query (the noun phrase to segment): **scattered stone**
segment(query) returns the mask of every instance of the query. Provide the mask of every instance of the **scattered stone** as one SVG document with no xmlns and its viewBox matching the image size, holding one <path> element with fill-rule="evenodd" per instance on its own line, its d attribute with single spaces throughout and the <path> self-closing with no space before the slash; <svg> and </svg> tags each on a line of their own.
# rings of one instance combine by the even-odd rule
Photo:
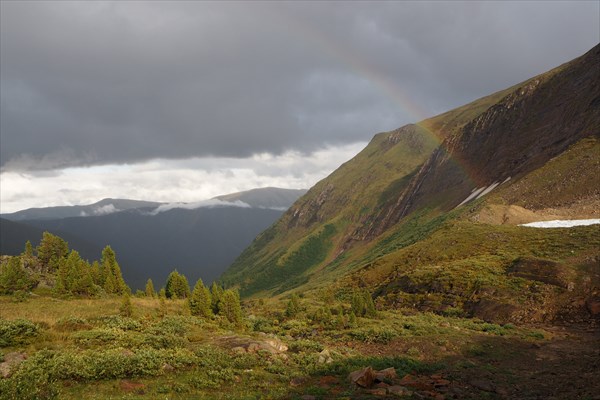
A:
<svg viewBox="0 0 600 400">
<path fill-rule="evenodd" d="M 285 352 L 288 350 L 288 346 L 284 343 L 278 339 L 274 338 L 269 339 L 265 340 L 265 343 L 271 346 L 278 352 Z"/>
<path fill-rule="evenodd" d="M 391 367 L 386 369 L 376 372 L 375 377 L 375 381 L 378 382 L 382 382 L 385 380 L 390 380 L 396 379 L 397 376 L 395 368 Z"/>
<path fill-rule="evenodd" d="M 249 353 L 257 353 L 261 348 L 258 342 L 253 342 L 247 345 L 246 351 Z"/>
<path fill-rule="evenodd" d="M 351 382 L 359 386 L 364 388 L 368 388 L 372 386 L 375 378 L 375 371 L 369 366 L 361 370 L 354 371 L 349 374 L 349 378 Z"/>
<path fill-rule="evenodd" d="M 600 315 L 600 298 L 596 298 L 592 297 L 592 298 L 587 299 L 585 303 L 587 309 L 590 314 L 595 317 Z"/>
<path fill-rule="evenodd" d="M 486 380 L 479 379 L 475 379 L 470 381 L 470 384 L 474 387 L 480 390 L 488 392 L 493 392 L 496 390 L 495 389 L 494 385 L 490 382 Z"/>
<path fill-rule="evenodd" d="M 399 384 L 403 386 L 407 386 L 421 391 L 431 391 L 435 390 L 434 384 L 435 380 L 430 377 L 422 376 L 417 376 L 409 374 L 403 377 L 400 381 Z"/>
<path fill-rule="evenodd" d="M 28 358 L 26 354 L 27 353 L 11 352 L 4 355 L 4 362 L 0 363 L 0 375 L 4 378 L 9 378 L 12 374 L 12 370 L 18 365 Z"/>
<path fill-rule="evenodd" d="M 407 396 L 411 394 L 411 391 L 406 388 L 407 387 L 396 385 L 387 388 L 387 392 L 390 394 L 397 396 Z"/>
<path fill-rule="evenodd" d="M 175 368 L 171 365 L 167 363 L 165 363 L 161 368 L 163 372 L 171 372 L 175 370 Z"/>
<path fill-rule="evenodd" d="M 328 364 L 333 362 L 333 358 L 332 358 L 330 353 L 329 350 L 325 349 L 319 353 L 319 357 L 318 362 L 320 364 Z"/>
<path fill-rule="evenodd" d="M 379 396 L 386 396 L 387 394 L 387 389 L 385 388 L 377 388 L 373 389 L 370 389 L 366 391 L 372 395 Z"/>
<path fill-rule="evenodd" d="M 246 349 L 244 347 L 238 346 L 231 349 L 234 353 L 246 353 Z"/>
</svg>

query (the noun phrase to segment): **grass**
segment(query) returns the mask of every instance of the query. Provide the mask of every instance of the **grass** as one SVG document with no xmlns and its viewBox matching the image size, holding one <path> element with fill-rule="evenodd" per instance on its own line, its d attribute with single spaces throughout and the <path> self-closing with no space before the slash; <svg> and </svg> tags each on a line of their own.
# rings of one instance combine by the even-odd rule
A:
<svg viewBox="0 0 600 400">
<path fill-rule="evenodd" d="M 9 298 L 0 296 L 2 314 L 0 332 L 12 341 L 3 344 L 3 355 L 13 351 L 25 352 L 28 356 L 9 379 L 0 380 L 0 399 L 40 399 L 113 398 L 142 399 L 164 397 L 175 399 L 211 398 L 220 399 L 259 398 L 298 398 L 304 394 L 329 395 L 328 389 L 317 385 L 321 376 L 328 375 L 338 378 L 338 392 L 354 390 L 345 381 L 350 371 L 368 366 L 378 369 L 394 367 L 400 376 L 412 371 L 431 373 L 442 366 L 434 360 L 427 359 L 422 346 L 435 341 L 464 342 L 466 337 L 492 334 L 531 338 L 537 332 L 513 326 L 504 327 L 479 321 L 428 314 L 406 315 L 401 311 L 379 311 L 377 319 L 359 318 L 355 326 L 339 326 L 335 319 L 350 310 L 350 304 L 344 301 L 306 297 L 300 299 L 301 312 L 291 320 L 284 317 L 285 301 L 272 299 L 267 304 L 255 302 L 245 304 L 246 311 L 253 318 L 247 318 L 244 332 L 231 332 L 217 320 L 204 320 L 187 315 L 181 301 L 167 301 L 167 314 L 161 316 L 159 300 L 132 298 L 134 313 L 131 318 L 115 315 L 120 299 L 80 299 L 60 300 L 38 295 L 18 304 Z M 238 335 L 259 340 L 265 337 L 263 331 L 286 342 L 291 349 L 283 356 L 262 352 L 240 353 L 222 346 L 220 338 Z M 355 348 L 370 346 L 404 346 L 412 350 L 402 354 L 376 355 Z M 330 322 L 317 323 L 312 320 L 313 312 L 327 306 L 335 311 Z M 319 363 L 319 352 L 325 349 L 329 351 L 334 361 L 327 364 Z M 290 389 L 290 381 L 300 376 L 306 383 Z"/>
</svg>

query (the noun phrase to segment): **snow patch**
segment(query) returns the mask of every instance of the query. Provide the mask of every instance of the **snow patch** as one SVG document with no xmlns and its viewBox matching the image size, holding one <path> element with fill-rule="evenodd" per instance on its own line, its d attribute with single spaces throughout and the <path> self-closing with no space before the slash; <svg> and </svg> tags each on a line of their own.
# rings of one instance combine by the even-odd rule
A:
<svg viewBox="0 0 600 400">
<path fill-rule="evenodd" d="M 565 228 L 579 226 L 586 226 L 591 225 L 600 224 L 600 219 L 585 219 L 583 220 L 561 220 L 541 221 L 524 224 L 518 225 L 521 226 L 539 228 Z"/>
<path fill-rule="evenodd" d="M 488 186 L 475 189 L 473 189 L 471 193 L 468 197 L 455 207 L 456 208 L 461 206 L 467 203 L 473 199 L 478 199 L 484 196 L 489 193 L 497 187 L 509 181 L 512 177 L 508 177 L 502 182 L 495 182 Z"/>
<path fill-rule="evenodd" d="M 149 213 L 152 215 L 156 215 L 159 213 L 167 211 L 174 209 L 188 209 L 188 210 L 200 208 L 228 207 L 252 208 L 249 204 L 248 204 L 239 200 L 232 202 L 215 199 L 210 199 L 192 203 L 173 203 L 165 204 L 161 205 L 151 212 Z"/>
<path fill-rule="evenodd" d="M 480 194 L 485 188 L 486 187 L 481 187 L 483 188 L 474 189 L 470 195 L 457 206 L 458 207 L 468 202 Z"/>
</svg>

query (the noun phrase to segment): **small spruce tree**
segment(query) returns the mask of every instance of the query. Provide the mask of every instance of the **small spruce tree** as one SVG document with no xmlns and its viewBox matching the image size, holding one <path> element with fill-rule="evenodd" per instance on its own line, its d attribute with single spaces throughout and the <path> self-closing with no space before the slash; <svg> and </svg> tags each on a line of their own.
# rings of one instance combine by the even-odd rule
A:
<svg viewBox="0 0 600 400">
<path fill-rule="evenodd" d="M 296 294 L 292 294 L 287 304 L 285 313 L 286 317 L 293 318 L 300 312 L 300 306 L 298 297 Z"/>
<path fill-rule="evenodd" d="M 7 294 L 11 294 L 17 291 L 26 291 L 32 289 L 36 283 L 33 279 L 32 280 L 26 270 L 22 267 L 21 257 L 14 256 L 16 257 L 11 257 L 7 264 L 2 267 L 0 271 L 0 293 Z"/>
<path fill-rule="evenodd" d="M 195 285 L 189 301 L 189 305 L 191 314 L 197 316 L 204 318 L 210 318 L 214 315 L 211 306 L 211 295 L 209 289 L 206 287 L 201 279 L 198 279 Z"/>
<path fill-rule="evenodd" d="M 110 246 L 106 246 L 102 252 L 101 268 L 102 272 L 104 289 L 107 294 L 119 294 L 130 293 L 130 290 L 123 279 L 120 267 L 116 260 L 116 255 Z"/>
<path fill-rule="evenodd" d="M 150 298 L 154 298 L 156 295 L 153 283 L 151 279 L 148 279 L 146 283 L 145 290 L 145 295 Z"/>
<path fill-rule="evenodd" d="M 213 282 L 211 289 L 211 306 L 215 314 L 219 313 L 220 306 L 221 300 L 222 302 L 223 293 L 224 291 L 222 287 L 215 282 Z"/>
<path fill-rule="evenodd" d="M 370 293 L 365 289 L 363 291 L 363 296 L 365 307 L 365 309 L 364 316 L 370 318 L 375 318 L 377 314 L 376 310 L 375 305 L 372 298 Z"/>
<path fill-rule="evenodd" d="M 239 294 L 237 290 L 232 289 L 228 289 L 223 292 L 222 299 L 220 303 L 219 310 L 220 315 L 224 316 L 228 321 L 238 327 L 242 327 L 243 319 L 241 305 Z"/>
<path fill-rule="evenodd" d="M 133 314 L 133 307 L 132 305 L 130 296 L 128 292 L 125 292 L 122 297 L 122 301 L 119 310 L 119 314 L 124 317 L 131 317 Z"/>
<path fill-rule="evenodd" d="M 169 274 L 165 287 L 166 298 L 179 299 L 177 298 L 184 299 L 190 297 L 190 291 L 189 284 L 187 279 L 184 275 L 177 272 L 177 270 L 175 270 Z"/>
</svg>

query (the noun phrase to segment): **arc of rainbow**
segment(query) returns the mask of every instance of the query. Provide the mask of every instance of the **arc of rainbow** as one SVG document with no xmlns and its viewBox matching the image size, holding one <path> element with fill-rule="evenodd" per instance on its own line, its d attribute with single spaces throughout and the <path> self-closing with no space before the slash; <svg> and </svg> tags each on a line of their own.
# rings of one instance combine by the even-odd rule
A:
<svg viewBox="0 0 600 400">
<path fill-rule="evenodd" d="M 324 34 L 319 28 L 309 25 L 278 8 L 269 10 L 274 13 L 272 17 L 284 23 L 285 31 L 293 33 L 300 41 L 308 41 L 323 53 L 332 56 L 341 63 L 350 67 L 358 76 L 363 77 L 410 116 L 414 117 L 414 124 L 418 126 L 438 144 L 450 157 L 449 161 L 453 163 L 464 172 L 464 176 L 469 180 L 474 191 L 478 188 L 476 181 L 464 162 L 457 155 L 450 152 L 444 139 L 444 135 L 431 129 L 426 122 L 430 117 L 425 111 L 400 89 L 397 84 L 370 63 L 348 51 L 344 47 L 329 36 Z"/>
</svg>

